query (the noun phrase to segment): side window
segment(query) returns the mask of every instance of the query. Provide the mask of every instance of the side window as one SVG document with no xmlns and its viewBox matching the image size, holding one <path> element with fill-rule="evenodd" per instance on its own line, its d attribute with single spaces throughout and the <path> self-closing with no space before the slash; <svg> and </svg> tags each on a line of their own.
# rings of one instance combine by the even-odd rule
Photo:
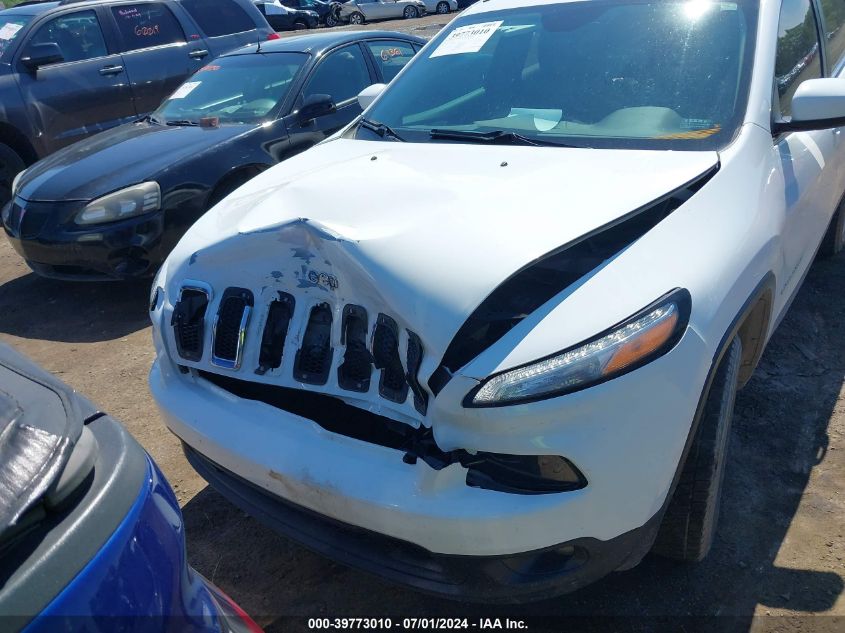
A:
<svg viewBox="0 0 845 633">
<path fill-rule="evenodd" d="M 42 26 L 30 40 L 29 45 L 38 44 L 54 43 L 58 45 L 65 62 L 71 62 L 97 58 L 108 55 L 107 49 L 96 13 L 92 9 L 63 15 L 53 19 Z"/>
<path fill-rule="evenodd" d="M 130 51 L 181 42 L 185 42 L 185 36 L 179 23 L 168 8 L 162 4 L 154 3 L 146 4 L 112 6 L 112 12 L 122 38 L 124 51 Z"/>
<path fill-rule="evenodd" d="M 377 65 L 380 69 L 385 82 L 389 83 L 408 62 L 414 56 L 415 51 L 410 44 L 404 42 L 383 40 L 367 42 L 367 45 L 374 57 Z"/>
<path fill-rule="evenodd" d="M 188 12 L 207 36 L 213 37 L 249 31 L 256 28 L 254 21 L 234 0 L 216 0 L 212 3 L 207 0 L 181 0 L 181 4 Z"/>
<path fill-rule="evenodd" d="M 364 56 L 358 45 L 352 45 L 330 53 L 317 67 L 307 82 L 302 93 L 304 97 L 316 94 L 326 94 L 331 96 L 337 104 L 356 97 L 358 93 L 371 83 Z"/>
<path fill-rule="evenodd" d="M 818 78 L 821 74 L 818 33 L 813 10 L 809 0 L 784 0 L 781 9 L 778 33 L 775 68 L 775 86 L 782 116 L 788 116 L 791 112 L 791 99 L 801 82 L 807 79 Z"/>
<path fill-rule="evenodd" d="M 826 43 L 826 48 L 828 55 L 828 63 L 831 70 L 837 67 L 842 60 L 845 49 L 845 7 L 845 0 L 820 0 Z"/>
</svg>

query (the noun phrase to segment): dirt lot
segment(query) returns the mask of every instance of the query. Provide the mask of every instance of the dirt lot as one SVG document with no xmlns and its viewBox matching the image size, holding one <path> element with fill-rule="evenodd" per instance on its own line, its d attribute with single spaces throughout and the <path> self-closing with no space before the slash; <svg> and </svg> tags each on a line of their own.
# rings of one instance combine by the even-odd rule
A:
<svg viewBox="0 0 845 633">
<path fill-rule="evenodd" d="M 845 388 L 845 256 L 816 264 L 790 312 L 773 339 L 754 378 L 738 398 L 719 535 L 709 558 L 698 566 L 680 566 L 650 557 L 634 570 L 612 576 L 569 597 L 519 608 L 482 607 L 444 602 L 402 589 L 320 558 L 269 531 L 216 495 L 189 467 L 175 438 L 164 429 L 147 390 L 146 375 L 153 358 L 146 307 L 148 289 L 145 283 L 75 284 L 41 280 L 31 273 L 4 240 L 0 238 L 0 339 L 25 353 L 122 420 L 161 466 L 179 496 L 186 520 L 190 563 L 232 596 L 268 630 L 304 630 L 305 621 L 287 617 L 391 615 L 395 618 L 440 614 L 518 617 L 564 615 L 578 618 L 549 625 L 559 629 L 607 628 L 615 630 L 712 630 L 845 631 Z M 427 19 L 397 23 L 403 28 L 429 37 L 447 19 L 433 15 Z M 395 22 L 377 28 L 396 28 Z"/>
</svg>

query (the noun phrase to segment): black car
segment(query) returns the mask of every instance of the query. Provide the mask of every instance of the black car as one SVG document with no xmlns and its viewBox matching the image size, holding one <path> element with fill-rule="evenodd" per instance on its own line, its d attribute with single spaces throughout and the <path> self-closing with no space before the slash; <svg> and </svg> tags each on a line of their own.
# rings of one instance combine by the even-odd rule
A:
<svg viewBox="0 0 845 633">
<path fill-rule="evenodd" d="M 0 207 L 9 199 L 11 181 L 26 165 L 82 138 L 149 113 L 192 73 L 218 55 L 256 40 L 278 37 L 250 0 L 108 0 L 96 2 L 30 2 L 0 12 L 0 190 Z"/>
<path fill-rule="evenodd" d="M 331 2 L 323 0 L 280 0 L 281 4 L 289 8 L 293 9 L 313 11 L 317 13 L 320 21 L 328 27 L 338 26 L 339 22 L 336 15 L 335 2 Z"/>
<path fill-rule="evenodd" d="M 26 170 L 15 183 L 14 199 L 2 209 L 2 222 L 12 245 L 36 273 L 53 278 L 101 279 L 151 275 L 189 226 L 209 208 L 257 173 L 319 142 L 348 124 L 362 111 L 356 98 L 361 89 L 376 83 L 385 83 L 426 43 L 424 39 L 396 32 L 372 31 L 328 31 L 249 46 L 223 56 L 200 70 L 179 88 L 150 117 L 108 131 L 57 152 Z M 327 176 L 326 186 L 334 186 Z"/>
<path fill-rule="evenodd" d="M 301 30 L 315 28 L 320 24 L 319 16 L 315 11 L 292 9 L 277 2 L 256 1 L 255 5 L 271 26 L 276 31 Z"/>
</svg>

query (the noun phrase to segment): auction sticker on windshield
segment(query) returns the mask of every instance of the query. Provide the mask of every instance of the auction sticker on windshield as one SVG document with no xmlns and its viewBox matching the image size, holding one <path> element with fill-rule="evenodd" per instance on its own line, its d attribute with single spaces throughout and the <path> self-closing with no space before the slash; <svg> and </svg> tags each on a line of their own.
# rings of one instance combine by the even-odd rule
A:
<svg viewBox="0 0 845 633">
<path fill-rule="evenodd" d="M 22 25 L 13 23 L 6 23 L 0 30 L 0 40 L 11 40 L 22 27 Z"/>
<path fill-rule="evenodd" d="M 457 28 L 451 32 L 430 56 L 430 58 L 449 55 L 478 52 L 501 25 L 503 21 L 496 21 L 476 24 Z"/>
<path fill-rule="evenodd" d="M 187 82 L 181 85 L 170 97 L 170 99 L 180 99 L 184 98 L 190 94 L 194 89 L 203 82 L 198 81 L 193 82 Z"/>
</svg>

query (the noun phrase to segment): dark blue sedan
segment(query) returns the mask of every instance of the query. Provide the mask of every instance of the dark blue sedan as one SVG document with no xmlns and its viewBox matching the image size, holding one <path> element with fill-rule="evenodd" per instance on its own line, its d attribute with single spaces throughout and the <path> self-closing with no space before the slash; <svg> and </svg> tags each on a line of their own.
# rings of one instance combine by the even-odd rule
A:
<svg viewBox="0 0 845 633">
<path fill-rule="evenodd" d="M 356 97 L 368 85 L 389 82 L 425 43 L 423 39 L 399 33 L 379 31 L 345 32 L 311 34 L 248 46 L 221 57 L 202 68 L 178 88 L 151 116 L 116 128 L 70 146 L 31 166 L 14 181 L 12 201 L 2 209 L 2 223 L 13 247 L 36 273 L 47 277 L 91 280 L 151 276 L 188 227 L 214 204 L 261 171 L 316 144 L 347 125 L 362 112 Z"/>
</svg>

